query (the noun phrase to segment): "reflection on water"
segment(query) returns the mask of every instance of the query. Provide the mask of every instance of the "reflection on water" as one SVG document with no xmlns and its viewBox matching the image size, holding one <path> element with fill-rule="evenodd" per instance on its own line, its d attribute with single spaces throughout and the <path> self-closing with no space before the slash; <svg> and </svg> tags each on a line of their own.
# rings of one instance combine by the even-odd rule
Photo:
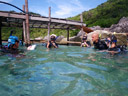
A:
<svg viewBox="0 0 128 96">
<path fill-rule="evenodd" d="M 60 46 L 59 49 L 54 49 L 48 50 L 44 47 L 39 45 L 36 50 L 32 51 L 25 51 L 19 54 L 11 55 L 13 54 L 6 54 L 0 53 L 0 96 L 127 96 L 128 92 L 128 74 L 127 76 L 128 70 L 128 53 L 126 53 L 118 54 L 113 56 L 107 53 L 98 52 L 94 50 L 91 48 L 81 48 L 77 46 Z"/>
</svg>

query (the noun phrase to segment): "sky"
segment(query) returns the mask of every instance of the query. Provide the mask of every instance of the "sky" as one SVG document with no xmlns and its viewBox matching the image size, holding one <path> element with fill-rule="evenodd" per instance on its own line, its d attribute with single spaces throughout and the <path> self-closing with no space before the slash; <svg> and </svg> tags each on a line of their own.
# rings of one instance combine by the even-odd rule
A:
<svg viewBox="0 0 128 96">
<path fill-rule="evenodd" d="M 48 16 L 48 11 L 49 9 L 47 8 L 51 7 L 51 16 L 57 18 L 66 18 L 75 16 L 82 13 L 83 11 L 87 11 L 91 9 L 95 8 L 99 5 L 107 1 L 108 0 L 28 0 L 28 3 L 29 11 L 41 14 L 43 16 Z M 22 9 L 25 4 L 25 0 L 0 0 L 1 1 L 7 2 L 12 4 Z M 11 6 L 3 4 L 0 4 L 0 10 L 4 11 L 8 11 L 13 10 L 17 12 L 21 12 L 15 8 L 11 7 Z"/>
</svg>

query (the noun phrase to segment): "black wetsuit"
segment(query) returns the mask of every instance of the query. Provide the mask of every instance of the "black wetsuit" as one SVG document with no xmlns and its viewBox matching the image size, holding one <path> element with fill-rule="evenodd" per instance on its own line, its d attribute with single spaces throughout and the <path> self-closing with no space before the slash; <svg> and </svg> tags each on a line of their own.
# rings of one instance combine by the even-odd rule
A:
<svg viewBox="0 0 128 96">
<path fill-rule="evenodd" d="M 52 41 L 49 41 L 50 43 L 49 48 L 55 47 L 51 42 Z M 57 47 L 58 47 L 58 44 L 55 42 L 54 42 Z M 47 46 L 47 45 L 46 44 L 46 46 Z"/>
<path fill-rule="evenodd" d="M 113 51 L 120 52 L 121 51 L 120 48 L 116 47 L 112 48 L 109 48 L 108 51 Z"/>
<path fill-rule="evenodd" d="M 91 44 L 90 41 L 82 41 L 81 44 L 85 42 L 89 45 L 90 48 Z"/>
<path fill-rule="evenodd" d="M 94 48 L 96 49 L 103 50 L 108 49 L 108 48 L 105 42 L 103 41 L 98 40 L 97 44 L 96 42 L 92 43 L 94 44 Z"/>
</svg>

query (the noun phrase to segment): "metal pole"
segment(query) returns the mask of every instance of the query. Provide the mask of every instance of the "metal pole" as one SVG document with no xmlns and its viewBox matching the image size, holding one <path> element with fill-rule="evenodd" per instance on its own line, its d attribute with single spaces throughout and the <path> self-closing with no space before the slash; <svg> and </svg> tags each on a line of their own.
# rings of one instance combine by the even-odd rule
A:
<svg viewBox="0 0 128 96">
<path fill-rule="evenodd" d="M 26 26 L 25 28 L 26 24 L 25 26 L 25 21 L 23 21 L 23 34 L 25 45 L 27 43 L 26 38 Z M 25 11 L 25 5 L 23 5 L 23 11 Z"/>
<path fill-rule="evenodd" d="M 30 39 L 29 26 L 29 20 L 28 7 L 28 0 L 25 0 L 25 4 L 26 12 L 26 26 L 27 38 L 27 44 L 30 45 Z"/>
<path fill-rule="evenodd" d="M 51 7 L 49 7 L 49 17 L 48 30 L 48 43 L 50 39 L 50 31 L 51 19 Z"/>
<path fill-rule="evenodd" d="M 2 22 L 0 18 L 0 47 L 2 44 L 2 37 L 1 32 Z"/>
<path fill-rule="evenodd" d="M 83 14 L 80 15 L 82 25 L 81 29 L 82 35 L 82 39 L 83 37 Z"/>
</svg>

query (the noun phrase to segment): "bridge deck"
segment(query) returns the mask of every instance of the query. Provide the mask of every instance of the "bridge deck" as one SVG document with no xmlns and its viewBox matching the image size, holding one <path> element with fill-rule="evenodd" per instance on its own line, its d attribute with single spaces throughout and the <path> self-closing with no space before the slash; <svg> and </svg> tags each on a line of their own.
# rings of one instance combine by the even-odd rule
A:
<svg viewBox="0 0 128 96">
<path fill-rule="evenodd" d="M 0 18 L 3 18 L 1 19 L 2 21 L 2 26 L 13 27 L 22 27 L 23 22 L 26 18 L 25 14 L 21 13 L 12 13 L 4 11 L 0 11 Z M 66 28 L 73 29 L 78 29 L 81 25 L 82 27 L 82 22 L 78 21 L 69 20 L 65 19 L 55 18 L 51 18 L 51 29 L 68 29 Z M 48 29 L 49 18 L 48 17 L 40 16 L 29 15 L 29 20 L 30 22 L 29 27 L 34 28 L 43 28 Z M 83 24 L 83 26 L 86 26 L 86 24 Z"/>
</svg>

